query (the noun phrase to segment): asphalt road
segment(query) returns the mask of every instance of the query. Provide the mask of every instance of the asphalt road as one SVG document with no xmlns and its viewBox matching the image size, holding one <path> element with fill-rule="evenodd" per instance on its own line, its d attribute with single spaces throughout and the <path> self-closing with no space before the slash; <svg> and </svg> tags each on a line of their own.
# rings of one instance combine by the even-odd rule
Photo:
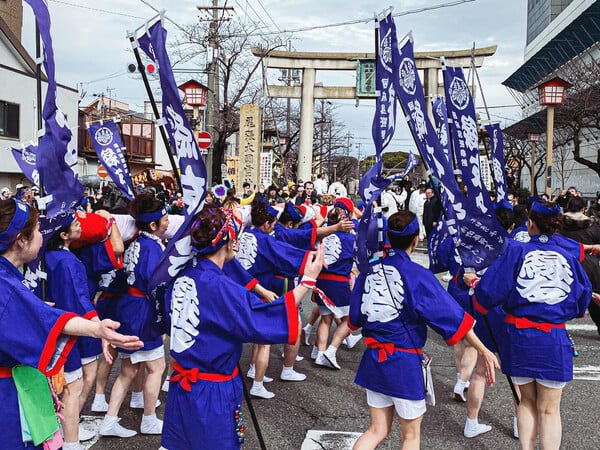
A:
<svg viewBox="0 0 600 450">
<path fill-rule="evenodd" d="M 353 349 L 340 348 L 337 358 L 342 370 L 336 371 L 314 365 L 310 359 L 311 347 L 301 346 L 300 354 L 306 358 L 296 364 L 296 370 L 308 374 L 305 382 L 280 382 L 282 345 L 272 346 L 270 365 L 266 374 L 276 379 L 267 387 L 277 395 L 271 400 L 255 399 L 251 400 L 268 450 L 329 449 L 340 450 L 351 447 L 351 436 L 325 434 L 318 443 L 306 438 L 309 431 L 312 436 L 319 435 L 310 429 L 348 433 L 360 433 L 369 426 L 369 418 L 364 391 L 352 382 L 364 348 L 360 343 Z M 466 416 L 465 404 L 453 402 L 452 396 L 455 374 L 452 352 L 438 335 L 431 331 L 425 350 L 433 356 L 432 366 L 437 404 L 428 410 L 423 421 L 421 449 L 519 449 L 518 441 L 512 437 L 513 412 L 510 390 L 505 378 L 499 373 L 496 385 L 488 389 L 479 420 L 494 427 L 490 432 L 472 439 L 465 439 L 462 434 Z M 563 437 L 561 448 L 583 450 L 600 448 L 600 431 L 597 425 L 598 396 L 596 392 L 600 378 L 600 339 L 591 319 L 585 318 L 570 323 L 568 327 L 580 354 L 575 360 L 575 380 L 567 385 L 563 393 L 562 407 Z M 156 449 L 160 447 L 160 437 L 139 435 L 130 439 L 104 438 L 90 442 L 85 446 L 93 450 L 124 449 Z M 243 404 L 247 433 L 244 449 L 260 449 L 247 404 Z M 123 425 L 138 430 L 142 412 L 123 406 L 121 413 Z M 397 420 L 392 433 L 379 449 L 396 449 L 401 447 Z M 90 427 L 98 424 L 101 416 L 89 412 L 89 402 L 83 412 Z M 250 345 L 245 348 L 241 363 L 244 374 L 248 366 Z M 305 303 L 303 315 L 307 316 L 310 311 L 311 303 Z M 416 258 L 426 264 L 423 254 L 415 254 Z M 162 405 L 157 411 L 160 418 L 164 409 Z M 160 393 L 164 405 L 166 394 Z M 247 387 L 251 386 L 250 380 L 245 379 Z"/>
</svg>

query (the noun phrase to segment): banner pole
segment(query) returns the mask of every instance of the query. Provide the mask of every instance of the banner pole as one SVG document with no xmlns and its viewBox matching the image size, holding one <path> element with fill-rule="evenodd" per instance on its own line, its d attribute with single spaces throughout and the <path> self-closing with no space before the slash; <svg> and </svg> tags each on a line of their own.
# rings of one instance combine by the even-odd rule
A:
<svg viewBox="0 0 600 450">
<path fill-rule="evenodd" d="M 156 121 L 160 121 L 161 117 L 152 92 L 147 75 L 146 75 L 139 51 L 135 41 L 136 41 L 133 33 L 129 33 L 128 36 L 136 59 L 138 70 L 142 77 L 146 91 L 150 101 Z M 182 193 L 182 186 L 179 172 L 167 134 L 164 125 L 159 125 L 158 127 L 169 158 L 177 185 L 178 190 Z"/>
</svg>

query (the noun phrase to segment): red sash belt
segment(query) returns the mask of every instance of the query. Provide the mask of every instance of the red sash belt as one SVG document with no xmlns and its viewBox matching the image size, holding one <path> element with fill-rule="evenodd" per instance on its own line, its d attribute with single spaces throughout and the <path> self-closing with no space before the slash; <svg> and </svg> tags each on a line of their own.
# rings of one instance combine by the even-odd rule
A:
<svg viewBox="0 0 600 450">
<path fill-rule="evenodd" d="M 121 292 L 111 292 L 103 291 L 98 298 L 98 300 L 106 299 L 111 298 L 119 297 L 123 295 L 123 293 Z"/>
<path fill-rule="evenodd" d="M 145 292 L 144 292 L 140 289 L 131 286 L 129 287 L 128 288 L 128 294 L 135 297 L 144 297 L 145 299 L 146 295 Z"/>
<path fill-rule="evenodd" d="M 0 367 L 0 378 L 12 378 L 12 368 Z"/>
<path fill-rule="evenodd" d="M 421 349 L 397 347 L 392 343 L 382 343 L 371 337 L 367 337 L 364 342 L 367 347 L 371 349 L 379 349 L 378 358 L 378 362 L 381 363 L 386 361 L 388 356 L 392 354 L 396 351 L 417 354 L 421 355 L 423 353 Z"/>
<path fill-rule="evenodd" d="M 335 274 L 331 273 L 322 273 L 318 276 L 318 280 L 327 280 L 331 281 L 348 282 L 350 281 L 350 278 L 345 276 Z"/>
<path fill-rule="evenodd" d="M 174 361 L 173 368 L 176 374 L 171 376 L 170 382 L 175 382 L 180 381 L 182 388 L 188 392 L 191 392 L 191 384 L 201 380 L 216 382 L 230 381 L 238 375 L 238 367 L 236 366 L 232 373 L 228 375 L 216 373 L 212 373 L 200 372 L 198 368 L 185 369 L 176 361 Z"/>
<path fill-rule="evenodd" d="M 532 321 L 524 317 L 518 317 L 508 314 L 507 314 L 505 318 L 505 322 L 511 324 L 515 325 L 516 329 L 526 329 L 533 328 L 548 333 L 550 333 L 552 329 L 565 329 L 565 323 L 559 324 L 550 323 L 536 322 Z"/>
</svg>

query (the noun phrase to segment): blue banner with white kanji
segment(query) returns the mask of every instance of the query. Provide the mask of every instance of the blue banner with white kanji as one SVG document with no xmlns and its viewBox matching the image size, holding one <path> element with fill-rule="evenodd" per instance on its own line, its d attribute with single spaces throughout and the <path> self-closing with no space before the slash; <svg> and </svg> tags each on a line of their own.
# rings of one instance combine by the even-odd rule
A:
<svg viewBox="0 0 600 450">
<path fill-rule="evenodd" d="M 88 129 L 89 134 L 97 156 L 102 165 L 105 167 L 109 176 L 124 196 L 130 200 L 134 198 L 133 186 L 129 169 L 126 161 L 124 152 L 125 150 L 117 124 L 112 120 L 91 124 Z"/>
<path fill-rule="evenodd" d="M 504 148 L 503 135 L 499 123 L 485 125 L 485 128 L 489 137 L 491 154 L 492 168 L 492 173 L 496 190 L 496 202 L 502 202 L 503 200 L 507 200 L 508 190 L 505 169 Z"/>
<path fill-rule="evenodd" d="M 192 256 L 190 233 L 193 217 L 203 208 L 207 185 L 207 174 L 205 165 L 190 125 L 184 111 L 166 47 L 167 30 L 162 26 L 162 21 L 158 21 L 149 28 L 137 41 L 146 55 L 154 61 L 158 68 L 159 80 L 162 92 L 162 117 L 171 145 L 175 152 L 179 162 L 183 195 L 185 206 L 185 220 L 174 237 L 169 243 L 149 283 L 149 291 L 152 292 L 156 287 L 169 281 L 182 269 Z"/>
<path fill-rule="evenodd" d="M 34 144 L 30 144 L 21 148 L 12 147 L 11 150 L 13 156 L 19 167 L 27 179 L 34 185 L 39 186 L 39 174 L 36 167 L 36 162 L 38 147 Z"/>
</svg>

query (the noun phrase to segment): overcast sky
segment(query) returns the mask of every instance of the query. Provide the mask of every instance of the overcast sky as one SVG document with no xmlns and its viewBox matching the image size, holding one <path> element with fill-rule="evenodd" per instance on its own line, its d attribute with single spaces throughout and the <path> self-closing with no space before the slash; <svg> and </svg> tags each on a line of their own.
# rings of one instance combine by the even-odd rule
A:
<svg viewBox="0 0 600 450">
<path fill-rule="evenodd" d="M 103 93 L 130 104 L 132 109 L 141 111 L 146 98 L 141 81 L 126 73 L 126 64 L 135 61 L 126 36 L 126 31 L 139 27 L 155 13 L 146 3 L 158 9 L 165 9 L 168 17 L 178 24 L 192 24 L 198 20 L 199 14 L 196 7 L 212 4 L 211 0 L 129 0 L 48 0 L 51 16 L 58 82 L 75 87 L 82 83 L 88 94 L 83 103 L 90 103 L 93 93 Z M 520 117 L 520 111 L 511 95 L 501 83 L 521 65 L 524 54 L 527 0 L 475 0 L 453 6 L 412 13 L 395 18 L 399 39 L 408 31 L 413 30 L 416 51 L 470 49 L 474 42 L 477 48 L 497 44 L 497 53 L 486 60 L 479 72 L 485 97 L 493 119 L 507 125 Z M 222 0 L 218 4 L 235 7 L 233 19 L 254 22 L 273 31 L 286 31 L 311 26 L 322 26 L 368 18 L 392 5 L 394 15 L 439 5 L 460 3 L 460 0 L 404 0 L 400 1 L 350 0 Z M 374 52 L 373 23 L 367 23 L 321 28 L 306 32 L 293 33 L 291 42 L 294 49 L 300 51 L 349 52 Z M 335 100 L 336 114 L 343 120 L 354 137 L 354 143 L 361 143 L 363 156 L 373 151 L 369 141 L 374 102 L 363 100 L 357 109 L 352 101 Z M 34 28 L 30 7 L 24 5 L 23 41 L 28 50 L 33 48 Z M 389 150 L 408 150 L 410 140 L 406 127 L 400 127 Z M 166 26 L 170 42 L 179 31 L 167 20 Z M 317 72 L 317 80 L 327 85 L 331 76 Z M 345 84 L 354 84 L 354 74 L 346 74 Z M 475 105 L 483 106 L 482 97 L 478 94 Z M 181 75 L 181 82 L 191 75 Z M 485 111 L 479 110 L 485 120 Z M 205 82 L 199 75 L 198 81 Z"/>
</svg>

